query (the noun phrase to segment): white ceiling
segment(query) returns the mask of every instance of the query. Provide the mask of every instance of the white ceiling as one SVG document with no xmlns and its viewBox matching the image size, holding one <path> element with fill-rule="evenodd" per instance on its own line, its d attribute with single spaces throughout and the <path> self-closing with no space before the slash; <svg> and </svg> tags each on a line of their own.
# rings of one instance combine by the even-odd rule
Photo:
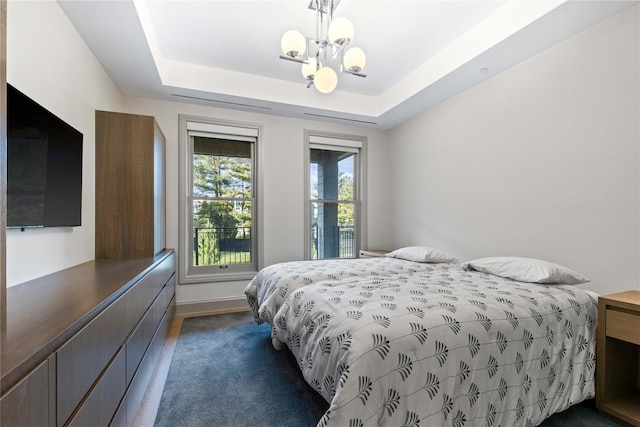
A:
<svg viewBox="0 0 640 427">
<path fill-rule="evenodd" d="M 308 0 L 206 1 L 162 0 L 84 1 L 58 0 L 59 4 L 122 93 L 126 95 L 163 99 L 295 117 L 354 123 L 388 129 L 424 110 L 480 82 L 636 2 L 632 1 L 579 1 L 513 0 L 509 1 L 361 0 L 342 0 L 334 15 L 348 17 L 356 27 L 353 43 L 367 53 L 366 79 L 339 73 L 338 89 L 329 94 L 321 94 L 312 88 L 307 89 L 298 64 L 280 59 L 280 38 L 286 30 L 295 29 L 307 36 L 315 36 L 315 12 L 308 9 Z"/>
</svg>

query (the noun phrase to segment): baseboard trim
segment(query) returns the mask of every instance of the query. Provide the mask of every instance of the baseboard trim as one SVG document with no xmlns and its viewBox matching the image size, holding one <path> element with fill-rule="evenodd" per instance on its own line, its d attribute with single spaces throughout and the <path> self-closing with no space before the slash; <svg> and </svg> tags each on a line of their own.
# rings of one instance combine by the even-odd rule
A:
<svg viewBox="0 0 640 427">
<path fill-rule="evenodd" d="M 249 309 L 246 298 L 241 298 L 235 299 L 216 300 L 178 303 L 176 306 L 176 315 L 183 316 L 190 316 L 204 314 L 218 314 L 234 312 L 248 311 Z"/>
</svg>

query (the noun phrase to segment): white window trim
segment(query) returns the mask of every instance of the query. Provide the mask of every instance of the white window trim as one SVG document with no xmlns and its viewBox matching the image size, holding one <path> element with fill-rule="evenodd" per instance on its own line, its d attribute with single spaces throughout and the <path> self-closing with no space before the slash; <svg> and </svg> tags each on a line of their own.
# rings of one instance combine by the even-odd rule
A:
<svg viewBox="0 0 640 427">
<path fill-rule="evenodd" d="M 250 280 L 258 271 L 246 271 L 227 273 L 203 274 L 189 273 L 190 253 L 192 242 L 189 218 L 193 215 L 192 206 L 186 202 L 192 192 L 192 156 L 190 146 L 189 132 L 204 132 L 208 134 L 231 135 L 239 137 L 245 136 L 255 138 L 256 143 L 254 148 L 255 158 L 255 169 L 253 173 L 253 187 L 255 203 L 255 216 L 252 220 L 254 228 L 256 259 L 257 270 L 261 269 L 263 265 L 263 222 L 262 207 L 263 193 L 262 180 L 260 174 L 262 170 L 262 145 L 263 127 L 259 124 L 237 122 L 185 115 L 179 115 L 179 225 L 178 278 L 179 284 L 192 284 L 229 281 Z"/>
<path fill-rule="evenodd" d="M 310 182 L 310 148 L 327 148 L 334 145 L 339 151 L 358 152 L 359 170 L 356 200 L 356 233 L 358 237 L 356 241 L 355 256 L 358 257 L 359 249 L 367 247 L 367 205 L 365 196 L 367 192 L 367 136 L 341 134 L 310 130 L 304 130 L 304 159 L 305 165 L 304 188 L 304 260 L 311 260 L 311 211 L 310 207 L 311 201 L 309 192 Z"/>
</svg>

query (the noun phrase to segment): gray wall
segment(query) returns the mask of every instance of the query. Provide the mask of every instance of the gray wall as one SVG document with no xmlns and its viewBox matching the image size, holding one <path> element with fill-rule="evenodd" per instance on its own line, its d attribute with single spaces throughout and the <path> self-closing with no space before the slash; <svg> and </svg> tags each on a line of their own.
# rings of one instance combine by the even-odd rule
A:
<svg viewBox="0 0 640 427">
<path fill-rule="evenodd" d="M 585 287 L 601 293 L 640 288 L 639 263 L 640 186 L 639 181 L 639 9 L 636 5 L 535 56 L 399 126 L 390 133 L 392 225 L 395 246 L 426 244 L 446 249 L 463 259 L 503 255 L 536 257 L 565 265 L 583 273 L 593 281 Z"/>
</svg>

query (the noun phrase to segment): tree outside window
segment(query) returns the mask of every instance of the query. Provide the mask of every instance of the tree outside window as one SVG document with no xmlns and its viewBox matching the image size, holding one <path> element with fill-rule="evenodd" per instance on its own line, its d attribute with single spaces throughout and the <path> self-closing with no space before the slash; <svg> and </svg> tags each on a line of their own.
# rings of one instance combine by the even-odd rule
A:
<svg viewBox="0 0 640 427">
<path fill-rule="evenodd" d="M 252 197 L 252 176 L 251 143 L 240 141 L 233 141 L 214 138 L 194 137 L 193 174 L 193 232 L 194 248 L 193 265 L 221 265 L 251 263 Z"/>
</svg>

